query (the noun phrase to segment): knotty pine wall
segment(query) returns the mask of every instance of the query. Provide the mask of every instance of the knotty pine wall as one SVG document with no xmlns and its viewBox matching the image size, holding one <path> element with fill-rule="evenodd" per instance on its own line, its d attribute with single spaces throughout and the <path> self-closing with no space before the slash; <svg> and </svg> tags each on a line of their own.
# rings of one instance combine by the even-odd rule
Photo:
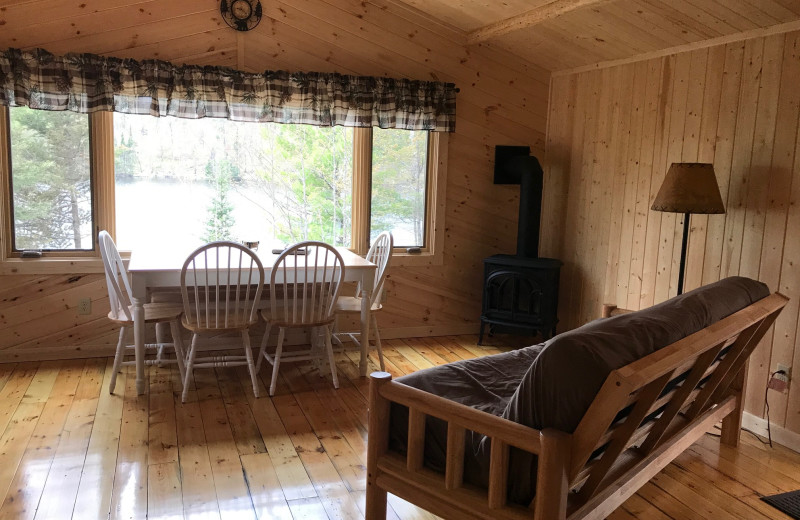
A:
<svg viewBox="0 0 800 520">
<path fill-rule="evenodd" d="M 0 0 L 0 47 L 41 47 L 55 53 L 85 52 L 141 59 L 156 58 L 181 63 L 228 66 L 250 71 L 280 69 L 428 79 L 455 82 L 461 91 L 457 99 L 457 130 L 449 139 L 446 196 L 446 223 L 443 265 L 391 268 L 388 281 L 388 303 L 378 319 L 386 335 L 411 336 L 476 332 L 480 310 L 483 257 L 515 250 L 518 189 L 492 185 L 493 145 L 530 145 L 541 157 L 544 147 L 550 74 L 500 51 L 464 46 L 462 33 L 387 0 L 315 0 L 262 2 L 265 17 L 255 30 L 242 34 L 230 29 L 219 19 L 218 0 L 178 0 L 164 1 L 101 0 Z M 108 303 L 101 274 L 0 275 L 0 361 L 106 354 L 116 342 L 115 328 L 107 321 Z M 80 297 L 92 297 L 93 315 L 78 316 L 76 306 Z"/>
<path fill-rule="evenodd" d="M 687 290 L 735 274 L 761 280 L 792 299 L 753 356 L 748 379 L 747 410 L 761 417 L 768 373 L 779 362 L 800 368 L 797 334 L 800 297 L 800 153 L 798 137 L 798 109 L 800 102 L 800 33 L 796 32 L 754 39 L 594 71 L 553 77 L 547 148 L 546 197 L 553 212 L 544 229 L 547 252 L 566 261 L 562 277 L 560 316 L 567 329 L 594 319 L 599 303 L 608 302 L 635 309 L 652 305 L 676 294 L 683 216 L 649 209 L 671 162 L 713 162 L 727 214 L 692 217 L 686 277 Z M 771 421 L 792 431 L 800 433 L 800 386 L 795 382 L 787 393 L 770 392 Z"/>
</svg>

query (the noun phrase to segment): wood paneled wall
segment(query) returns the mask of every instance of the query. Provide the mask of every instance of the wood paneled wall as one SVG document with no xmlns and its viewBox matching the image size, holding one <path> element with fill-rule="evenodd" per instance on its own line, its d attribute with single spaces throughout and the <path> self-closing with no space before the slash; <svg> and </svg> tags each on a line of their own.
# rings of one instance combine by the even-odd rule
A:
<svg viewBox="0 0 800 520">
<path fill-rule="evenodd" d="M 594 319 L 598 305 L 607 301 L 638 310 L 676 295 L 683 216 L 649 209 L 671 162 L 713 162 L 727 212 L 723 215 L 692 215 L 686 278 L 687 290 L 735 274 L 761 280 L 792 299 L 752 358 L 748 380 L 747 411 L 763 417 L 765 384 L 777 363 L 800 367 L 797 333 L 800 298 L 800 153 L 798 137 L 798 109 L 800 103 L 800 33 L 794 32 L 693 51 L 601 70 L 553 77 L 547 148 L 546 197 L 552 213 L 544 225 L 544 243 L 549 255 L 564 259 L 560 315 L 567 329 Z M 795 381 L 788 392 L 770 391 L 770 420 L 794 432 L 800 432 L 800 385 Z"/>
<path fill-rule="evenodd" d="M 378 319 L 386 334 L 407 336 L 477 332 L 481 293 L 482 258 L 515 249 L 518 188 L 492 185 L 493 149 L 495 144 L 530 145 L 541 157 L 544 147 L 550 74 L 502 51 L 465 47 L 462 33 L 390 0 L 316 0 L 263 2 L 264 18 L 255 30 L 242 34 L 230 29 L 219 19 L 219 0 L 124 1 L 0 0 L 0 47 L 42 47 L 56 53 L 85 52 L 141 59 L 156 58 L 177 62 L 230 66 L 252 71 L 275 69 L 345 73 L 453 81 L 461 89 L 457 99 L 457 131 L 450 137 L 447 169 L 445 245 L 442 265 L 392 268 L 389 273 L 387 306 Z M 107 352 L 117 340 L 105 316 L 109 308 L 102 279 L 97 275 L 81 276 L 77 281 L 72 274 L 55 276 L 0 276 L 0 360 Z M 93 298 L 93 315 L 77 316 L 76 308 L 78 297 Z"/>
</svg>

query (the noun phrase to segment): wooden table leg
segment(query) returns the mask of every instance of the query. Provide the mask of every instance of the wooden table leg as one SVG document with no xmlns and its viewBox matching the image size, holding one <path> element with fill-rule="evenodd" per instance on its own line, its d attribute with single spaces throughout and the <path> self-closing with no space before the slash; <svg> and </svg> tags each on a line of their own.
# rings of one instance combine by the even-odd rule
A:
<svg viewBox="0 0 800 520">
<path fill-rule="evenodd" d="M 364 289 L 361 295 L 361 347 L 359 368 L 361 377 L 367 377 L 368 361 L 368 354 L 370 347 L 369 341 L 370 315 L 371 310 L 370 305 L 371 291 Z"/>
<path fill-rule="evenodd" d="M 145 320 L 143 302 L 140 298 L 132 298 L 134 326 L 135 355 L 136 369 L 136 384 L 137 394 L 141 395 L 145 393 L 145 380 L 144 376 L 145 360 Z"/>
</svg>

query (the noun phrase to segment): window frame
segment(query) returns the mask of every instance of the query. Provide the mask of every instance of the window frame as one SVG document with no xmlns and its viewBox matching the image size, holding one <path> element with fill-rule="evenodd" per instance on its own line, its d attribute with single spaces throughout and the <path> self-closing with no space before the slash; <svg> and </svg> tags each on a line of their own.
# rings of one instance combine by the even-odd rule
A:
<svg viewBox="0 0 800 520">
<path fill-rule="evenodd" d="M 21 258 L 23 249 L 15 249 L 16 231 L 13 219 L 14 212 L 13 189 L 11 150 L 10 110 L 6 107 L 0 119 L 4 135 L 0 134 L 4 138 L 5 148 L 8 152 L 5 158 L 5 162 L 3 184 L 4 201 L 8 206 L 8 215 L 5 219 L 7 223 L 5 231 L 8 238 L 8 246 L 5 251 L 8 258 Z M 96 182 L 92 133 L 92 117 L 87 114 L 87 127 L 89 134 L 89 174 L 91 205 L 91 227 L 96 229 Z M 94 256 L 97 249 L 97 232 L 93 231 L 90 235 L 91 241 L 91 247 L 78 249 L 41 249 L 42 255 L 49 257 L 58 257 L 77 258 Z"/>
<path fill-rule="evenodd" d="M 428 132 L 428 146 L 425 224 L 425 242 L 418 253 L 409 253 L 406 247 L 394 247 L 392 265 L 410 266 L 423 265 L 441 265 L 443 261 L 442 249 L 444 244 L 445 196 L 447 156 L 449 134 L 441 132 Z M 372 128 L 357 128 L 354 133 L 352 215 L 351 250 L 362 256 L 366 254 L 369 248 L 371 191 L 372 143 Z"/>
<path fill-rule="evenodd" d="M 0 203 L 0 274 L 100 273 L 103 269 L 96 239 L 92 239 L 94 250 L 46 251 L 41 258 L 21 258 L 19 252 L 12 251 L 13 223 L 11 214 L 10 183 L 10 161 L 9 108 L 0 105 L 0 185 L 3 189 Z M 446 171 L 449 133 L 429 132 L 426 199 L 425 242 L 419 253 L 410 253 L 404 248 L 395 248 L 392 263 L 396 266 L 442 265 L 443 260 Z M 93 218 L 95 238 L 103 228 L 116 237 L 114 165 L 113 112 L 96 112 L 89 115 Z M 351 250 L 363 256 L 367 253 L 369 246 L 371 187 L 372 128 L 354 128 L 353 147 Z"/>
</svg>

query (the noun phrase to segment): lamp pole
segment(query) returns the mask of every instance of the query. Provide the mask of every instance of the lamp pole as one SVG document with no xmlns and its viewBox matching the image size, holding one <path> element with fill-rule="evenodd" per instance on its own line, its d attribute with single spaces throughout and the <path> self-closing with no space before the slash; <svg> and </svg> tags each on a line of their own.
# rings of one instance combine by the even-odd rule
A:
<svg viewBox="0 0 800 520">
<path fill-rule="evenodd" d="M 682 243 L 679 274 L 677 295 L 681 295 L 683 293 L 685 270 L 688 244 L 690 212 L 684 213 L 684 222 Z"/>
</svg>

